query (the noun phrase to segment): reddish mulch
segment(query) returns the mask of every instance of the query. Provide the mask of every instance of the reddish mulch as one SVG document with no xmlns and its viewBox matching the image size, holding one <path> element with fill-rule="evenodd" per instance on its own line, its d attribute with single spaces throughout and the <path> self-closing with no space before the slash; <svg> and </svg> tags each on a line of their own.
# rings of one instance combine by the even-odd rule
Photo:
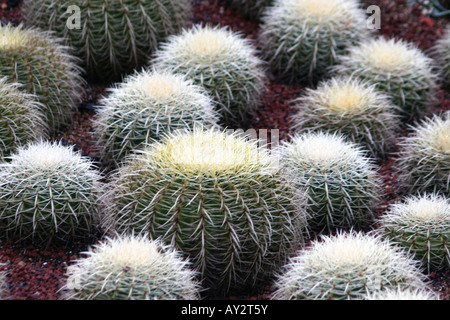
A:
<svg viewBox="0 0 450 320">
<path fill-rule="evenodd" d="M 0 269 L 7 272 L 9 295 L 5 299 L 21 300 L 58 299 L 62 296 L 58 291 L 63 283 L 67 265 L 96 240 L 92 240 L 84 243 L 70 244 L 70 246 L 56 246 L 45 249 L 8 242 L 0 245 L 0 264 Z M 382 13 L 382 28 L 379 33 L 387 37 L 398 37 L 415 43 L 426 52 L 443 33 L 447 22 L 446 18 L 435 19 L 424 15 L 418 6 L 406 7 L 406 0 L 363 0 L 368 5 L 376 4 L 380 6 Z M 290 116 L 293 112 L 291 105 L 292 99 L 302 94 L 304 87 L 298 84 L 290 85 L 279 81 L 269 73 L 265 98 L 251 126 L 256 129 L 280 129 L 280 139 L 288 139 L 290 134 Z M 72 144 L 84 154 L 98 161 L 98 149 L 93 138 L 91 121 L 95 115 L 95 103 L 105 91 L 105 86 L 91 85 L 78 111 L 74 116 L 72 123 L 55 138 L 68 144 Z M 194 23 L 228 25 L 232 30 L 241 32 L 257 45 L 256 41 L 259 30 L 258 24 L 251 22 L 222 0 L 194 0 Z M 397 182 L 392 166 L 395 157 L 392 157 L 380 164 L 380 172 L 384 178 L 385 198 L 380 210 L 381 215 L 386 206 L 400 199 L 402 195 L 401 189 Z M 442 272 L 435 272 L 430 275 L 430 287 L 441 295 L 443 299 L 450 300 L 450 269 Z M 5 0 L 0 0 L 0 21 L 16 23 L 20 22 L 19 6 L 9 8 Z M 441 89 L 437 95 L 437 102 L 432 112 L 450 110 L 450 94 L 448 90 Z M 232 299 L 269 299 L 270 289 L 268 284 L 256 293 L 238 297 L 228 297 Z M 403 136 L 408 131 L 403 130 Z"/>
</svg>

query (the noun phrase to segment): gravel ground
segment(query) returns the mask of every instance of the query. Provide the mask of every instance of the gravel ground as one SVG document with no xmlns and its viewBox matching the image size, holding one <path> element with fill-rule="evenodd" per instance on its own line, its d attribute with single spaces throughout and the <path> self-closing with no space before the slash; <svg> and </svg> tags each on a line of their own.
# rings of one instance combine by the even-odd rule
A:
<svg viewBox="0 0 450 320">
<path fill-rule="evenodd" d="M 61 295 L 59 290 L 65 279 L 65 273 L 67 266 L 92 244 L 100 238 L 100 234 L 83 242 L 52 246 L 44 249 L 30 245 L 8 242 L 0 244 L 0 270 L 6 270 L 9 293 L 4 299 L 17 300 L 52 300 L 59 299 Z M 447 22 L 445 18 L 436 19 L 425 16 L 418 7 L 406 7 L 406 0 L 365 0 L 367 5 L 376 4 L 382 8 L 382 21 L 380 33 L 387 37 L 398 37 L 415 43 L 426 52 L 442 34 Z M 290 117 L 293 113 L 290 101 L 302 94 L 305 87 L 301 84 L 287 84 L 277 80 L 269 71 L 265 99 L 258 112 L 258 116 L 249 126 L 256 129 L 279 129 L 281 139 L 289 139 L 290 131 Z M 98 161 L 98 147 L 93 139 L 91 121 L 95 116 L 95 105 L 97 100 L 106 93 L 105 89 L 109 84 L 90 84 L 87 92 L 70 126 L 58 134 L 55 138 L 69 144 L 82 151 L 83 155 L 91 157 L 94 161 Z M 258 24 L 251 22 L 229 6 L 227 1 L 215 0 L 194 0 L 194 23 L 227 25 L 233 30 L 240 32 L 255 41 L 259 30 Z M 396 159 L 392 156 L 380 164 L 380 173 L 384 176 L 385 200 L 380 207 L 379 214 L 382 214 L 386 206 L 402 197 L 401 189 L 392 170 L 392 163 Z M 450 270 L 430 274 L 430 287 L 441 295 L 442 299 L 450 300 Z M 20 23 L 20 1 L 0 0 L 0 21 Z M 271 289 L 269 284 L 262 288 L 257 288 L 255 292 L 236 297 L 224 297 L 231 299 L 247 299 L 254 300 L 267 299 Z M 433 109 L 433 113 L 450 109 L 450 95 L 448 90 L 441 89 L 438 94 L 438 102 Z M 401 130 L 398 137 L 407 134 L 407 130 Z"/>
</svg>

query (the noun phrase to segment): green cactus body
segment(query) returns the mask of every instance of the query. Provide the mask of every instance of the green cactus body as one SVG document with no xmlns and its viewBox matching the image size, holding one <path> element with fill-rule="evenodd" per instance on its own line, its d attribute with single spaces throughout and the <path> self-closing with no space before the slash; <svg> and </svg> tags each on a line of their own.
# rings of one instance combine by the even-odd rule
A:
<svg viewBox="0 0 450 320">
<path fill-rule="evenodd" d="M 381 178 L 370 158 L 366 157 L 357 145 L 346 141 L 340 136 L 317 132 L 294 136 L 291 142 L 285 143 L 282 150 L 284 162 L 290 172 L 295 185 L 299 188 L 306 188 L 309 196 L 308 212 L 310 228 L 314 231 L 321 232 L 325 230 L 332 231 L 338 229 L 366 228 L 374 222 L 374 212 L 381 198 L 382 192 L 381 187 Z"/>
<path fill-rule="evenodd" d="M 391 206 L 390 210 L 382 217 L 380 222 L 381 226 L 380 230 L 383 235 L 392 241 L 407 249 L 408 252 L 414 255 L 415 259 L 420 260 L 428 272 L 431 270 L 440 270 L 450 266 L 450 251 L 448 247 L 450 240 L 450 203 L 448 199 L 435 195 L 425 195 L 417 197 L 410 197 L 403 203 L 399 203 Z"/>
<path fill-rule="evenodd" d="M 206 128 L 218 126 L 219 116 L 215 110 L 212 102 L 203 89 L 180 75 L 176 75 L 165 72 L 143 71 L 141 73 L 131 76 L 118 86 L 112 89 L 109 95 L 101 100 L 97 118 L 94 123 L 98 137 L 99 145 L 103 146 L 104 150 L 103 159 L 112 158 L 116 165 L 120 162 L 134 150 L 138 150 L 145 145 L 159 139 L 164 135 L 177 130 L 188 128 L 192 129 L 196 126 L 202 126 Z"/>
<path fill-rule="evenodd" d="M 437 63 L 440 68 L 441 75 L 443 79 L 442 79 L 447 86 L 450 84 L 450 27 L 448 27 L 443 36 L 438 40 L 433 48 L 433 55 Z"/>
<path fill-rule="evenodd" d="M 254 21 L 258 21 L 261 17 L 268 6 L 269 7 L 275 1 L 273 0 L 232 0 L 232 6 L 233 6 L 246 16 L 251 18 Z"/>
<path fill-rule="evenodd" d="M 75 59 L 67 53 L 67 48 L 60 45 L 58 40 L 47 33 L 32 29 L 27 29 L 7 25 L 0 27 L 0 74 L 7 77 L 12 82 L 17 82 L 23 85 L 23 90 L 35 95 L 42 104 L 46 106 L 45 110 L 49 128 L 52 134 L 62 126 L 68 123 L 72 114 L 79 102 L 82 91 L 83 83 L 79 69 L 74 63 Z"/>
<path fill-rule="evenodd" d="M 195 279 L 196 273 L 190 269 L 190 263 L 182 259 L 179 253 L 157 241 L 153 241 L 140 237 L 129 236 L 109 239 L 97 245 L 87 253 L 87 257 L 76 260 L 68 269 L 68 279 L 64 289 L 65 298 L 72 300 L 192 300 L 199 299 L 200 286 Z"/>
<path fill-rule="evenodd" d="M 20 85 L 16 83 L 8 83 L 6 78 L 0 79 L 0 160 L 3 160 L 16 151 L 17 147 L 22 146 L 30 142 L 47 137 L 47 125 L 45 113 L 44 114 L 45 107 L 36 101 L 36 97 L 19 90 Z"/>
<path fill-rule="evenodd" d="M 324 236 L 320 240 L 314 241 L 310 247 L 302 251 L 286 265 L 284 273 L 280 274 L 275 284 L 276 289 L 273 295 L 273 299 L 280 300 L 329 300 L 366 299 L 368 295 L 387 290 L 400 288 L 413 290 L 418 289 L 422 290 L 426 289 L 425 277 L 418 268 L 414 260 L 410 259 L 402 250 L 391 245 L 388 241 L 384 241 L 375 236 L 351 232 L 353 233 L 339 233 L 334 236 Z"/>
<path fill-rule="evenodd" d="M 144 153 L 138 156 L 126 166 L 119 169 L 105 197 L 105 224 L 108 229 L 123 233 L 139 233 L 148 232 L 150 237 L 173 245 L 187 256 L 199 271 L 206 287 L 213 295 L 250 288 L 264 279 L 283 263 L 287 256 L 303 239 L 304 212 L 302 206 L 295 207 L 292 197 L 293 193 L 284 176 L 273 163 L 273 159 L 263 150 L 241 138 L 212 130 L 195 132 L 179 134 L 166 139 L 164 143 L 155 143 Z"/>
<path fill-rule="evenodd" d="M 248 40 L 224 28 L 218 28 L 197 26 L 189 30 L 185 30 L 181 35 L 172 36 L 156 54 L 152 64 L 158 69 L 165 69 L 185 75 L 199 85 L 203 86 L 217 104 L 224 124 L 233 127 L 239 127 L 246 124 L 256 113 L 256 109 L 261 101 L 265 86 L 265 76 L 261 60 L 255 55 L 256 51 Z"/>
<path fill-rule="evenodd" d="M 349 140 L 362 146 L 369 151 L 371 156 L 377 158 L 384 158 L 388 148 L 396 138 L 395 130 L 401 125 L 397 114 L 399 108 L 393 105 L 385 95 L 375 90 L 374 86 L 356 79 L 344 77 L 345 78 L 334 78 L 320 84 L 316 90 L 309 89 L 306 94 L 295 102 L 295 106 L 298 111 L 293 118 L 294 128 L 298 134 L 308 131 L 333 131 L 343 135 Z"/>
<path fill-rule="evenodd" d="M 0 229 L 6 237 L 15 240 L 26 241 L 30 240 L 38 244 L 48 243 L 56 240 L 67 241 L 81 239 L 89 235 L 97 218 L 97 200 L 100 186 L 99 175 L 90 167 L 90 163 L 77 154 L 74 153 L 70 147 L 64 147 L 55 143 L 40 142 L 31 144 L 19 149 L 17 153 L 12 155 L 10 162 L 1 164 L 0 169 Z"/>
<path fill-rule="evenodd" d="M 359 8 L 360 4 L 354 0 L 277 0 L 262 18 L 263 22 L 261 28 L 260 40 L 264 54 L 274 70 L 289 79 L 306 79 L 313 83 L 327 74 L 327 68 L 335 64 L 338 56 L 348 53 L 348 48 L 359 43 L 370 35 L 366 26 L 366 17 L 364 12 Z"/>
<path fill-rule="evenodd" d="M 399 143 L 400 148 L 396 165 L 400 180 L 405 188 L 411 193 L 418 192 L 420 193 L 427 192 L 431 193 L 436 192 L 444 194 L 446 196 L 450 196 L 450 112 L 448 112 L 442 117 L 436 115 L 431 118 L 427 118 L 417 125 L 413 127 L 411 134 Z"/>
<path fill-rule="evenodd" d="M 340 75 L 350 75 L 361 78 L 363 80 L 371 82 L 376 85 L 377 89 L 384 92 L 391 97 L 393 103 L 401 108 L 401 115 L 407 120 L 412 120 L 424 115 L 427 111 L 427 108 L 433 100 L 436 92 L 437 85 L 436 81 L 437 77 L 432 69 L 433 63 L 432 59 L 428 57 L 419 49 L 412 44 L 401 40 L 381 38 L 366 41 L 357 46 L 351 48 L 348 55 L 344 55 L 339 58 L 339 64 L 334 67 L 334 72 Z"/>
<path fill-rule="evenodd" d="M 146 63 L 150 54 L 156 49 L 160 41 L 164 40 L 168 35 L 178 33 L 183 28 L 188 26 L 191 15 L 191 5 L 189 0 L 93 0 L 25 0 L 23 14 L 27 24 L 43 29 L 55 31 L 61 38 L 67 39 L 67 43 L 81 60 L 82 66 L 87 71 L 89 78 L 104 80 L 118 79 L 124 74 Z M 67 27 L 77 12 L 68 9 L 72 6 L 77 6 L 80 16 L 80 26 Z"/>
</svg>

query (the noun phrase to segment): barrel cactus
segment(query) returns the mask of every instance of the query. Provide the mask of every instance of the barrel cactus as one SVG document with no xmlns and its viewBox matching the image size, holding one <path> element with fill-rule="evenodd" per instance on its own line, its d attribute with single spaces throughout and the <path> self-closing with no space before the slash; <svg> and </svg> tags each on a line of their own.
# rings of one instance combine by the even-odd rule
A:
<svg viewBox="0 0 450 320">
<path fill-rule="evenodd" d="M 23 16 L 28 25 L 38 27 L 44 30 L 52 30 L 60 37 L 66 39 L 66 44 L 73 48 L 73 52 L 81 59 L 81 65 L 87 72 L 89 78 L 96 80 L 119 80 L 120 76 L 146 63 L 151 52 L 169 35 L 177 33 L 189 25 L 192 13 L 190 0 L 120 0 L 25 0 L 23 6 Z"/>
<path fill-rule="evenodd" d="M 26 29 L 21 26 L 15 27 L 8 25 L 0 27 L 0 75 L 8 77 L 10 82 L 17 82 L 23 85 L 23 90 L 35 95 L 42 104 L 46 106 L 45 112 L 51 133 L 69 122 L 73 112 L 79 103 L 84 84 L 80 74 L 80 70 L 75 63 L 76 59 L 67 52 L 68 48 L 61 45 L 59 40 L 47 33 L 33 29 Z"/>
<path fill-rule="evenodd" d="M 254 21 L 258 21 L 261 17 L 266 9 L 273 4 L 274 0 L 232 0 L 231 4 L 243 14 L 250 18 Z"/>
<path fill-rule="evenodd" d="M 116 165 L 134 150 L 138 150 L 147 144 L 160 139 L 162 135 L 181 129 L 201 126 L 208 128 L 217 126 L 219 117 L 210 98 L 202 88 L 193 84 L 191 80 L 187 80 L 181 75 L 177 75 L 166 72 L 157 72 L 149 70 L 144 71 L 128 77 L 125 81 L 112 89 L 109 95 L 100 101 L 98 111 L 98 116 L 94 123 L 94 128 L 98 138 L 99 145 L 103 147 L 103 156 L 105 160 L 111 158 Z"/>
<path fill-rule="evenodd" d="M 98 198 L 100 183 L 100 175 L 91 167 L 91 163 L 73 151 L 71 147 L 65 147 L 58 143 L 42 142 L 36 142 L 19 148 L 18 152 L 11 156 L 11 161 L 0 165 L 0 228 L 2 235 L 10 239 L 20 241 L 30 241 L 40 245 L 56 241 L 62 242 L 83 239 L 95 230 L 93 226 L 98 217 Z"/>
<path fill-rule="evenodd" d="M 294 128 L 297 133 L 313 130 L 317 131 L 324 130 L 333 131 L 345 135 L 348 140 L 361 145 L 370 152 L 371 156 L 377 158 L 385 158 L 389 146 L 396 140 L 396 130 L 401 125 L 397 113 L 398 107 L 392 104 L 387 96 L 377 91 L 373 85 L 355 78 L 339 77 L 320 83 L 316 89 L 308 89 L 306 94 L 297 99 L 295 103 L 297 113 L 293 118 Z"/>
<path fill-rule="evenodd" d="M 349 47 L 359 44 L 363 39 L 371 36 L 366 26 L 366 16 L 357 0 L 277 0 L 266 12 L 262 19 L 260 39 L 264 55 L 275 71 L 291 79 L 307 79 L 312 82 L 316 81 L 327 74 L 327 68 L 335 64 L 338 56 L 348 52 Z"/>
<path fill-rule="evenodd" d="M 110 238 L 96 245 L 86 253 L 87 257 L 76 260 L 68 269 L 68 279 L 64 287 L 66 299 L 75 300 L 194 300 L 199 298 L 200 285 L 195 278 L 196 274 L 190 267 L 188 261 L 184 260 L 178 252 L 169 247 L 162 244 L 158 241 L 152 241 L 143 237 L 125 236 L 123 237 Z"/>
<path fill-rule="evenodd" d="M 391 301 L 393 300 L 397 301 L 406 300 L 410 301 L 417 300 L 441 300 L 438 294 L 430 290 L 424 289 L 417 289 L 413 290 L 409 289 L 405 290 L 399 289 L 390 289 L 384 291 L 376 292 L 367 296 L 367 300 L 387 300 Z"/>
<path fill-rule="evenodd" d="M 400 148 L 396 165 L 399 175 L 399 179 L 407 191 L 411 193 L 440 192 L 447 196 L 450 196 L 450 111 L 441 116 L 437 115 L 423 120 L 418 124 L 412 127 L 412 132 L 399 143 Z"/>
<path fill-rule="evenodd" d="M 443 36 L 439 39 L 437 41 L 433 49 L 433 54 L 436 60 L 441 72 L 442 79 L 446 85 L 450 85 L 450 27 L 448 27 Z"/>
<path fill-rule="evenodd" d="M 382 216 L 380 223 L 380 232 L 385 237 L 405 248 L 409 253 L 413 254 L 415 259 L 420 260 L 427 271 L 434 270 L 441 270 L 450 266 L 450 251 L 448 245 L 450 242 L 450 201 L 444 197 L 433 194 L 426 194 L 422 196 L 411 196 L 404 202 L 392 205 L 386 214 Z"/>
<path fill-rule="evenodd" d="M 275 283 L 274 300 L 333 300 L 366 299 L 368 295 L 387 290 L 400 288 L 413 290 L 418 289 L 422 290 L 426 289 L 425 278 L 415 262 L 400 249 L 393 246 L 387 241 L 376 236 L 353 232 L 351 233 L 339 233 L 334 236 L 324 236 L 319 240 L 314 241 L 310 247 L 302 251 L 287 264 L 284 273 L 279 275 Z"/>
<path fill-rule="evenodd" d="M 31 95 L 20 90 L 20 84 L 14 83 L 9 83 L 6 77 L 0 79 L 0 160 L 4 160 L 20 146 L 26 145 L 26 144 L 46 137 L 47 133 L 47 124 L 43 106 L 37 101 L 35 96 Z"/>
<path fill-rule="evenodd" d="M 157 69 L 165 69 L 188 76 L 197 84 L 205 87 L 218 106 L 224 125 L 238 127 L 245 124 L 255 115 L 256 109 L 260 104 L 265 86 L 265 75 L 261 60 L 256 55 L 256 51 L 248 40 L 224 27 L 196 26 L 179 35 L 173 36 L 168 40 L 156 54 L 152 62 Z"/>
<path fill-rule="evenodd" d="M 335 73 L 342 75 L 351 75 L 376 84 L 377 88 L 391 97 L 393 103 L 401 108 L 401 114 L 405 120 L 411 120 L 423 116 L 427 111 L 427 107 L 434 101 L 437 85 L 437 78 L 436 74 L 433 70 L 434 63 L 432 59 L 428 57 L 418 48 L 413 44 L 403 40 L 393 39 L 388 39 L 381 37 L 380 38 L 368 40 L 350 49 L 350 53 L 339 58 L 339 64 L 333 68 Z"/>
<path fill-rule="evenodd" d="M 375 220 L 375 211 L 382 195 L 381 180 L 376 167 L 370 158 L 366 157 L 359 146 L 346 140 L 340 135 L 320 132 L 295 135 L 290 142 L 284 143 L 281 150 L 284 163 L 294 181 L 294 185 L 298 188 L 306 188 L 309 196 L 308 212 L 310 229 L 317 232 L 330 231 L 338 229 L 363 229 L 369 227 Z"/>
<path fill-rule="evenodd" d="M 123 234 L 148 232 L 150 237 L 172 245 L 185 254 L 194 264 L 211 295 L 218 295 L 252 288 L 271 275 L 276 268 L 284 263 L 289 253 L 302 243 L 305 218 L 304 207 L 291 200 L 301 198 L 293 192 L 283 173 L 274 162 L 274 156 L 244 137 L 212 129 L 208 130 L 195 129 L 191 132 L 179 132 L 151 145 L 142 153 L 117 170 L 104 197 L 105 225 L 107 230 Z"/>
</svg>

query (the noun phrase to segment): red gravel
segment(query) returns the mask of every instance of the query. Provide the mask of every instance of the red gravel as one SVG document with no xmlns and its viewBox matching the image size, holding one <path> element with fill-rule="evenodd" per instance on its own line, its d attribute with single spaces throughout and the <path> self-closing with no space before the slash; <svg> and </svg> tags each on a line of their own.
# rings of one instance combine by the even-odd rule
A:
<svg viewBox="0 0 450 320">
<path fill-rule="evenodd" d="M 7 271 L 9 295 L 6 299 L 23 300 L 35 300 L 42 299 L 51 300 L 60 298 L 59 288 L 63 282 L 67 265 L 96 240 L 92 240 L 85 243 L 73 244 L 69 247 L 62 246 L 49 248 L 45 250 L 31 246 L 25 246 L 8 242 L 0 245 L 0 263 L 5 263 L 0 269 Z M 442 34 L 448 21 L 444 18 L 437 19 L 424 16 L 418 6 L 406 7 L 406 0 L 364 0 L 368 5 L 377 4 L 382 8 L 382 28 L 379 33 L 387 37 L 398 37 L 415 43 L 426 52 Z M 281 139 L 288 139 L 290 134 L 290 117 L 293 112 L 291 105 L 292 99 L 301 95 L 304 89 L 301 85 L 290 85 L 280 82 L 270 74 L 268 74 L 267 90 L 262 104 L 258 111 L 258 115 L 251 125 L 256 129 L 279 129 Z M 91 86 L 78 111 L 74 116 L 72 123 L 55 138 L 74 145 L 86 155 L 91 156 L 94 160 L 98 160 L 98 148 L 93 140 L 91 119 L 96 115 L 92 108 L 101 95 L 105 93 L 104 86 Z M 259 30 L 259 25 L 249 21 L 235 10 L 227 5 L 227 1 L 215 0 L 194 0 L 194 23 L 228 26 L 234 31 L 238 31 L 249 37 L 257 46 L 256 40 Z M 392 157 L 380 164 L 380 172 L 384 178 L 385 198 L 380 208 L 380 215 L 388 204 L 400 199 L 402 194 L 392 167 L 394 158 Z M 450 270 L 430 274 L 431 286 L 443 299 L 450 300 Z M 11 8 L 5 6 L 6 0 L 0 0 L 0 20 L 16 23 L 20 21 L 19 7 Z M 437 96 L 438 100 L 432 112 L 450 110 L 450 94 L 448 90 L 441 89 Z M 228 297 L 232 299 L 269 299 L 270 287 L 266 286 L 257 294 L 238 297 Z"/>
</svg>

